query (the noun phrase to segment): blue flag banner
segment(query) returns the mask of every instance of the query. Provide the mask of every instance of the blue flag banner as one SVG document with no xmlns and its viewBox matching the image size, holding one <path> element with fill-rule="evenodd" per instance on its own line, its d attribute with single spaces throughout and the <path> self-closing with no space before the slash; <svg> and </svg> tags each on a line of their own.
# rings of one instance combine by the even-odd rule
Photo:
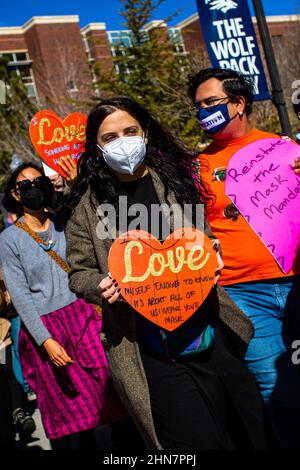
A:
<svg viewBox="0 0 300 470">
<path fill-rule="evenodd" d="M 202 31 L 213 67 L 230 68 L 238 71 L 245 75 L 251 75 L 255 84 L 255 91 L 254 100 L 261 100 L 271 99 L 268 89 L 254 29 L 247 0 L 197 0 L 199 16 Z"/>
</svg>

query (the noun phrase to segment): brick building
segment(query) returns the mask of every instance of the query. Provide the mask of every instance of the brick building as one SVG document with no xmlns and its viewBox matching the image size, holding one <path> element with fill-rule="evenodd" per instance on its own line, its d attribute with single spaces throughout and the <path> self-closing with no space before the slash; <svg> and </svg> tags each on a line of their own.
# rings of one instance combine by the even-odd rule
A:
<svg viewBox="0 0 300 470">
<path fill-rule="evenodd" d="M 0 27 L 0 55 L 9 57 L 9 66 L 20 74 L 27 88 L 29 96 L 36 97 L 39 102 L 44 103 L 46 98 L 65 96 L 75 98 L 85 97 L 88 92 L 93 79 L 90 64 L 98 62 L 104 70 L 113 66 L 112 57 L 121 51 L 116 47 L 121 41 L 130 44 L 130 33 L 126 30 L 106 31 L 106 23 L 91 23 L 80 30 L 78 15 L 70 16 L 55 16 L 33 17 L 22 26 L 14 27 Z M 151 29 L 159 25 L 165 29 L 174 43 L 174 51 L 178 54 L 187 54 L 197 48 L 206 50 L 197 13 L 173 27 L 168 27 L 165 23 L 156 20 L 149 23 L 145 29 L 145 35 L 151 34 Z M 299 16 L 295 15 L 266 17 L 276 51 L 285 47 L 287 32 L 299 27 Z M 254 18 L 254 25 L 257 33 L 256 22 Z M 257 38 L 260 46 L 259 34 Z"/>
</svg>

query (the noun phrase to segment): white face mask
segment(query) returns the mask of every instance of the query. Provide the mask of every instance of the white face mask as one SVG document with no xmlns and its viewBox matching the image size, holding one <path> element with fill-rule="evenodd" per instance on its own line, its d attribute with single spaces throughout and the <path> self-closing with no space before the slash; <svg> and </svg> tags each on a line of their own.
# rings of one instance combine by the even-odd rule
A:
<svg viewBox="0 0 300 470">
<path fill-rule="evenodd" d="M 97 144 L 98 147 L 102 150 L 104 159 L 107 165 L 115 171 L 119 173 L 133 175 L 136 170 L 141 164 L 144 161 L 146 153 L 146 145 L 144 141 L 144 137 L 138 136 L 129 136 L 125 137 L 121 137 L 107 144 L 102 148 Z"/>
</svg>

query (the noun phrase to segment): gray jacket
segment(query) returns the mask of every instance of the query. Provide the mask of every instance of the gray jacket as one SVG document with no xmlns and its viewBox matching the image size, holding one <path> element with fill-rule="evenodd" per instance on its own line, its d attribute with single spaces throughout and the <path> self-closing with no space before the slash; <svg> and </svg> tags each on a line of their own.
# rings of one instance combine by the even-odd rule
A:
<svg viewBox="0 0 300 470">
<path fill-rule="evenodd" d="M 82 198 L 67 224 L 66 230 L 67 248 L 67 256 L 71 267 L 70 278 L 70 288 L 77 296 L 82 297 L 88 302 L 101 305 L 103 309 L 103 326 L 102 341 L 107 354 L 111 371 L 115 385 L 129 413 L 136 424 L 143 437 L 148 449 L 153 450 L 162 449 L 156 435 L 152 415 L 148 385 L 140 354 L 136 336 L 136 320 L 129 305 L 124 302 L 117 302 L 111 305 L 102 300 L 98 287 L 100 282 L 108 274 L 108 252 L 114 240 L 108 239 L 102 240 L 97 237 L 97 225 L 102 223 L 91 203 L 91 194 L 89 189 Z M 219 285 L 209 296 L 210 306 L 219 317 L 224 327 L 229 332 L 241 354 L 245 352 L 248 343 L 253 335 L 253 327 L 250 321 Z M 165 188 L 157 173 L 149 168 L 160 203 L 176 203 L 175 195 L 170 191 L 165 199 Z M 212 238 L 212 234 L 205 223 L 205 233 Z"/>
</svg>

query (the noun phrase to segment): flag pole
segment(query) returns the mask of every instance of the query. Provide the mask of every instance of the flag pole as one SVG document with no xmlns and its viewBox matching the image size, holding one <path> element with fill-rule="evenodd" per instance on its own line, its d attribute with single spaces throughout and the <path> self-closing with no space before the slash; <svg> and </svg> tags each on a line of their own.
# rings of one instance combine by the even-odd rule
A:
<svg viewBox="0 0 300 470">
<path fill-rule="evenodd" d="M 275 56 L 267 23 L 261 0 L 252 0 L 254 8 L 261 40 L 266 60 L 271 82 L 273 102 L 277 109 L 282 129 L 283 132 L 292 137 L 292 131 L 285 100 Z"/>
</svg>

